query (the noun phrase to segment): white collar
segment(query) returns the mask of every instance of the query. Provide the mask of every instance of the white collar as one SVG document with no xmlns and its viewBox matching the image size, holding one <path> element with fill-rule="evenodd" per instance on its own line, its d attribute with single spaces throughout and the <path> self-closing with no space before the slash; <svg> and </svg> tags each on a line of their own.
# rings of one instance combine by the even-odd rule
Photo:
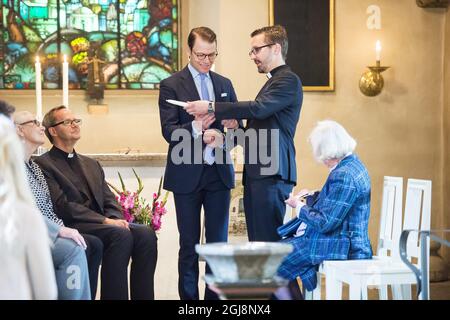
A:
<svg viewBox="0 0 450 320">
<path fill-rule="evenodd" d="M 336 162 L 336 165 L 329 169 L 329 172 L 332 172 L 338 165 L 342 160 L 351 155 L 352 155 L 352 152 L 348 152 L 337 164 Z"/>
<path fill-rule="evenodd" d="M 200 72 L 196 69 L 189 63 L 188 66 L 189 71 L 190 71 L 192 76 L 194 79 L 200 75 Z M 205 74 L 208 79 L 209 77 L 209 72 Z"/>
</svg>

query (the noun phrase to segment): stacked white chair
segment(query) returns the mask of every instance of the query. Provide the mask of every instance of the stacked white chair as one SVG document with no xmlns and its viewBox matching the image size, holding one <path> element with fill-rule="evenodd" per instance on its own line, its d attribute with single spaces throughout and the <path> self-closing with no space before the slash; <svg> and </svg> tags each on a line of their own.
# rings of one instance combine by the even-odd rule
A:
<svg viewBox="0 0 450 320">
<path fill-rule="evenodd" d="M 342 284 L 346 282 L 349 286 L 349 299 L 367 299 L 367 288 L 374 285 L 380 289 L 380 299 L 387 299 L 387 285 L 392 286 L 393 299 L 411 299 L 411 284 L 416 284 L 416 279 L 413 273 L 399 258 L 399 239 L 402 229 L 424 230 L 430 230 L 431 202 L 431 181 L 425 180 L 408 179 L 404 220 L 402 228 L 401 216 L 402 200 L 402 178 L 394 177 L 385 177 L 384 181 L 379 240 L 376 257 L 367 260 L 324 261 L 319 268 L 318 277 L 318 286 L 315 291 L 306 293 L 306 298 L 321 299 L 320 284 L 321 275 L 326 276 L 326 299 L 340 300 L 342 296 Z M 420 246 L 417 235 L 411 234 L 408 240 L 407 250 L 409 258 L 420 258 Z M 429 259 L 429 253 L 426 258 Z"/>
</svg>

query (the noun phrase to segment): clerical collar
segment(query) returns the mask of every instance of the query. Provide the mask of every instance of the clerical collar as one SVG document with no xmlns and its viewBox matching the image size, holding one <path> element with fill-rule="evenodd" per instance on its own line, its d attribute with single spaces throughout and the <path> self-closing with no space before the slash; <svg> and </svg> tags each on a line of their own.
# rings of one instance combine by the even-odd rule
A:
<svg viewBox="0 0 450 320">
<path fill-rule="evenodd" d="M 273 69 L 269 72 L 266 75 L 268 79 L 272 78 L 275 74 L 277 72 L 283 68 L 285 67 L 289 67 L 285 64 L 283 65 L 281 65 Z"/>
<path fill-rule="evenodd" d="M 52 150 L 54 154 L 55 154 L 60 157 L 64 159 L 71 159 L 75 157 L 76 156 L 76 152 L 75 149 L 72 153 L 68 153 L 60 149 L 55 146 L 53 146 Z"/>
</svg>

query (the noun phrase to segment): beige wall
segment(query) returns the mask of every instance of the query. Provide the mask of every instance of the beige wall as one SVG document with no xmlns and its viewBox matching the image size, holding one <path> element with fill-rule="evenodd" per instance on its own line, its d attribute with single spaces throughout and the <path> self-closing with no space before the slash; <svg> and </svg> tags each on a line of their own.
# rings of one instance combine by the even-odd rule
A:
<svg viewBox="0 0 450 320">
<path fill-rule="evenodd" d="M 445 44 L 444 57 L 444 84 L 443 82 L 444 104 L 443 121 L 444 127 L 443 131 L 444 141 L 443 155 L 444 163 L 444 168 L 443 175 L 444 179 L 443 200 L 444 209 L 443 213 L 444 221 L 443 227 L 450 228 L 450 220 L 449 213 L 450 201 L 449 197 L 450 191 L 450 119 L 450 10 L 448 10 L 446 16 L 446 23 L 444 39 Z M 450 250 L 447 246 L 445 249 L 446 253 L 446 257 L 450 257 Z M 447 240 L 450 240 L 450 235 L 447 235 Z"/>
<path fill-rule="evenodd" d="M 444 199 L 446 209 L 450 203 L 447 199 L 448 187 L 444 190 L 444 182 L 449 186 L 448 163 L 450 101 L 449 96 L 450 76 L 449 69 L 450 43 L 449 14 L 442 10 L 425 10 L 420 8 L 411 0 L 376 0 L 382 11 L 382 31 L 369 31 L 366 26 L 366 8 L 375 2 L 368 0 L 336 0 L 335 46 L 336 50 L 336 91 L 329 93 L 305 93 L 301 117 L 296 137 L 297 155 L 299 174 L 299 187 L 321 187 L 328 172 L 313 161 L 309 147 L 306 142 L 307 135 L 317 121 L 326 118 L 334 119 L 343 124 L 358 141 L 357 152 L 366 164 L 371 174 L 373 191 L 372 216 L 370 227 L 371 238 L 375 245 L 378 231 L 380 194 L 383 175 L 389 175 L 433 180 L 432 226 L 444 226 Z M 268 0 L 182 0 L 182 45 L 186 42 L 187 33 L 193 26 L 208 25 L 217 32 L 219 53 L 216 70 L 232 80 L 240 99 L 252 99 L 266 79 L 257 73 L 247 54 L 249 34 L 253 30 L 268 23 Z M 83 92 L 73 92 L 70 97 L 71 108 L 84 118 L 83 131 L 84 137 L 77 148 L 83 152 L 112 152 L 128 147 L 145 152 L 165 152 L 167 143 L 161 138 L 157 100 L 157 92 L 114 92 L 107 92 L 105 101 L 109 106 L 109 116 L 92 116 L 87 114 Z M 392 67 L 384 73 L 385 89 L 380 96 L 372 98 L 364 97 L 358 89 L 358 81 L 366 66 L 375 62 L 374 44 L 378 38 L 383 44 L 382 63 Z M 20 109 L 32 109 L 33 96 L 20 93 L 7 98 Z M 45 92 L 44 105 L 49 108 L 60 103 L 59 94 Z M 444 50 L 444 36 L 446 40 L 445 51 L 446 73 L 443 72 Z M 183 62 L 187 62 L 186 55 L 183 51 Z M 444 136 L 447 149 L 444 154 Z M 446 217 L 446 227 L 450 223 Z"/>
</svg>

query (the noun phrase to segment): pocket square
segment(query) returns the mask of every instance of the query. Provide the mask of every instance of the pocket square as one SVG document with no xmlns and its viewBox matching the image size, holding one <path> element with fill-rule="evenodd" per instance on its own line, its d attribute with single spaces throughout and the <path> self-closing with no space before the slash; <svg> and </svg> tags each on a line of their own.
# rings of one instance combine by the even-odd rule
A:
<svg viewBox="0 0 450 320">
<path fill-rule="evenodd" d="M 226 93 L 221 93 L 221 97 L 226 97 L 229 95 Z"/>
</svg>

